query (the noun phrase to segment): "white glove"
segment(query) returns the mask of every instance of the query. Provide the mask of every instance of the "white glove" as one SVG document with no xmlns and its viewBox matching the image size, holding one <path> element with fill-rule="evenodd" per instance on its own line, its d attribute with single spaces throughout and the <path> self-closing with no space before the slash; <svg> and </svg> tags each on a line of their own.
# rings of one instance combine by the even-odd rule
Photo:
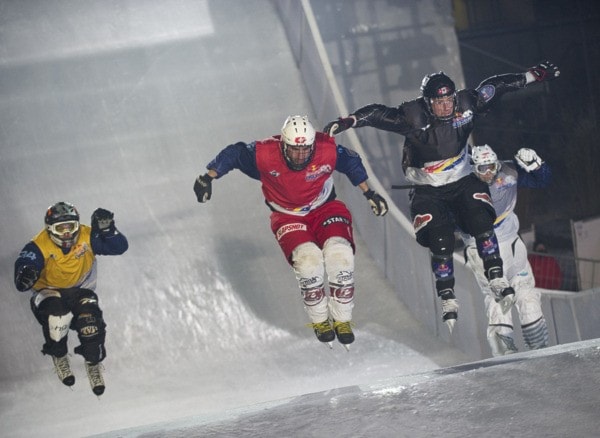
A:
<svg viewBox="0 0 600 438">
<path fill-rule="evenodd" d="M 542 160 L 533 149 L 525 148 L 520 148 L 514 158 L 521 168 L 522 167 L 526 172 L 530 172 L 536 170 L 543 164 Z"/>
</svg>

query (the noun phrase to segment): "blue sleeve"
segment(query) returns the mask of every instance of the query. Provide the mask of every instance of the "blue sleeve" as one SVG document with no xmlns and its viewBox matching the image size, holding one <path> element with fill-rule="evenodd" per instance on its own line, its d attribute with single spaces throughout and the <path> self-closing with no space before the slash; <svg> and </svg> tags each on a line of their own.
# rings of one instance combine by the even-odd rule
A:
<svg viewBox="0 0 600 438">
<path fill-rule="evenodd" d="M 354 186 L 356 186 L 368 179 L 367 171 L 362 163 L 362 160 L 359 154 L 341 145 L 337 145 L 337 153 L 336 170 L 346 175 Z"/>
<path fill-rule="evenodd" d="M 115 228 L 112 232 L 105 234 L 97 232 L 93 232 L 90 237 L 91 247 L 95 255 L 120 255 L 127 251 L 128 247 L 128 239 Z"/>
<path fill-rule="evenodd" d="M 518 173 L 517 187 L 522 188 L 544 188 L 548 187 L 551 181 L 552 177 L 552 173 L 551 168 L 548 164 L 544 162 L 539 168 L 529 173 L 516 164 L 516 166 Z"/>
<path fill-rule="evenodd" d="M 33 266 L 37 270 L 38 274 L 44 269 L 45 263 L 43 255 L 38 246 L 34 242 L 30 241 L 31 242 L 27 243 L 21 251 L 18 258 L 15 262 L 14 271 L 14 277 L 16 282 L 16 277 L 17 273 L 21 267 L 28 265 Z"/>
<path fill-rule="evenodd" d="M 234 169 L 238 169 L 248 176 L 259 181 L 260 177 L 256 163 L 256 143 L 254 142 L 248 144 L 241 142 L 229 145 L 225 148 L 206 166 L 208 170 L 213 169 L 217 174 L 218 179 Z"/>
</svg>

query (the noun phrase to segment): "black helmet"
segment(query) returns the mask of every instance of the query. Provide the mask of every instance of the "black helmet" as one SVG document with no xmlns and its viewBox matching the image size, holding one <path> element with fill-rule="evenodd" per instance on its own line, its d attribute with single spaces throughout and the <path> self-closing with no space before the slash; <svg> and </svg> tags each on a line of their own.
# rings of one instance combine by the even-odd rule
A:
<svg viewBox="0 0 600 438">
<path fill-rule="evenodd" d="M 80 217 L 76 208 L 70 203 L 61 201 L 53 205 L 48 208 L 44 220 L 46 225 L 46 229 L 51 239 L 54 243 L 62 248 L 70 248 L 77 239 L 79 232 L 79 221 Z"/>
<path fill-rule="evenodd" d="M 456 91 L 455 83 L 444 72 L 440 71 L 440 72 L 427 75 L 422 79 L 421 90 L 423 97 L 430 98 L 435 98 L 453 95 Z"/>
<path fill-rule="evenodd" d="M 452 97 L 454 105 L 454 112 L 456 109 L 456 100 L 455 96 L 456 90 L 455 84 L 444 72 L 440 71 L 440 72 L 427 75 L 422 79 L 421 89 L 422 95 L 428 110 L 433 116 L 441 120 L 452 120 L 453 114 L 443 117 L 437 116 L 434 112 L 431 105 L 433 99 L 437 99 L 449 96 Z"/>
</svg>

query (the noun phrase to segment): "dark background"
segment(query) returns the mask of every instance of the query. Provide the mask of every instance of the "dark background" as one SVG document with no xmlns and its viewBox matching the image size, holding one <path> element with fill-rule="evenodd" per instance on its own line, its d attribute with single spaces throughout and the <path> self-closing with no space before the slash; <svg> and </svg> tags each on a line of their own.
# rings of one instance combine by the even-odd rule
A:
<svg viewBox="0 0 600 438">
<path fill-rule="evenodd" d="M 600 100 L 600 2 L 584 0 L 454 0 L 453 11 L 466 87 L 472 88 L 485 78 L 496 74 L 521 70 L 547 58 L 560 68 L 561 76 L 555 81 L 504 96 L 502 103 L 477 125 L 473 135 L 475 144 L 490 143 L 502 158 L 508 158 L 521 147 L 532 147 L 552 166 L 554 178 L 550 190 L 520 190 L 517 209 L 522 229 L 535 225 L 536 234 L 556 247 L 570 247 L 570 221 L 600 215 L 600 196 L 598 192 L 598 176 L 600 172 L 600 148 L 597 143 L 599 133 L 597 104 Z"/>
</svg>

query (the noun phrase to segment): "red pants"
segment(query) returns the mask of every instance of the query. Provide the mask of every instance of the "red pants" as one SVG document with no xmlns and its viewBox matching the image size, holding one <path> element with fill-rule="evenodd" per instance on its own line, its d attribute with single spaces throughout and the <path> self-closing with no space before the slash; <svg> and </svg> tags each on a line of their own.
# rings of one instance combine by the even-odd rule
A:
<svg viewBox="0 0 600 438">
<path fill-rule="evenodd" d="M 271 215 L 271 228 L 288 261 L 291 262 L 291 256 L 294 249 L 302 243 L 313 242 L 321 248 L 330 237 L 341 237 L 349 241 L 354 250 L 351 214 L 343 202 L 337 200 L 333 200 L 310 212 L 304 216 L 296 216 L 274 211 Z"/>
</svg>

